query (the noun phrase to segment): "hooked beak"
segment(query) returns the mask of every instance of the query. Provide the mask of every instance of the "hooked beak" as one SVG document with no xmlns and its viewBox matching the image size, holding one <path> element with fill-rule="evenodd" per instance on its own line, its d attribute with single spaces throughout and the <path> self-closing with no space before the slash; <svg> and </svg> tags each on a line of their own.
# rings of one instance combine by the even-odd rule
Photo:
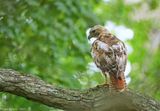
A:
<svg viewBox="0 0 160 111">
<path fill-rule="evenodd" d="M 91 39 L 90 32 L 91 28 L 88 28 L 86 32 L 87 38 L 89 41 Z"/>
<path fill-rule="evenodd" d="M 92 37 L 90 35 L 86 38 L 88 38 L 89 41 Z"/>
</svg>

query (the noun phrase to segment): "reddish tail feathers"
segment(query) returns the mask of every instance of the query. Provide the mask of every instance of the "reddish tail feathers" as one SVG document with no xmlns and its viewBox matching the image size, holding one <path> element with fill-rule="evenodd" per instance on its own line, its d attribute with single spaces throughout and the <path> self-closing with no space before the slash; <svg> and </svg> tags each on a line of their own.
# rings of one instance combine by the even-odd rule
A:
<svg viewBox="0 0 160 111">
<path fill-rule="evenodd" d="M 111 87 L 117 90 L 117 91 L 121 91 L 120 92 L 125 90 L 126 88 L 126 83 L 124 75 L 124 73 L 121 73 L 121 75 L 120 73 L 118 77 L 116 77 L 112 75 L 110 75 L 111 83 Z"/>
</svg>

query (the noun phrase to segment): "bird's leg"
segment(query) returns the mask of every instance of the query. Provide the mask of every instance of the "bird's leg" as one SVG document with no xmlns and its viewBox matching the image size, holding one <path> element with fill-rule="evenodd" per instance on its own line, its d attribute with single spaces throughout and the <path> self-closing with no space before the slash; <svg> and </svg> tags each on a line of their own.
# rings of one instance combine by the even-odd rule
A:
<svg viewBox="0 0 160 111">
<path fill-rule="evenodd" d="M 108 73 L 103 72 L 103 74 L 105 77 L 105 83 L 103 84 L 97 85 L 97 87 L 108 87 L 108 89 L 110 85 L 109 84 L 109 77 Z"/>
<path fill-rule="evenodd" d="M 105 76 L 105 84 L 107 84 L 109 86 L 110 83 L 109 74 L 105 72 L 104 74 Z"/>
</svg>

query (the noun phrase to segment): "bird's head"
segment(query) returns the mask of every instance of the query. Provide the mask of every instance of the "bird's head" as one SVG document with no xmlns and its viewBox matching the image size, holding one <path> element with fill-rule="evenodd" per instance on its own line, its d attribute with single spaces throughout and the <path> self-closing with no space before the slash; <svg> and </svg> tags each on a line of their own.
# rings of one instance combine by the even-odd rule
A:
<svg viewBox="0 0 160 111">
<path fill-rule="evenodd" d="M 98 25 L 97 25 L 93 26 L 93 27 L 89 29 L 89 33 L 88 37 L 89 41 L 91 38 L 98 38 L 100 34 L 104 33 L 108 33 L 108 31 L 104 26 Z"/>
</svg>

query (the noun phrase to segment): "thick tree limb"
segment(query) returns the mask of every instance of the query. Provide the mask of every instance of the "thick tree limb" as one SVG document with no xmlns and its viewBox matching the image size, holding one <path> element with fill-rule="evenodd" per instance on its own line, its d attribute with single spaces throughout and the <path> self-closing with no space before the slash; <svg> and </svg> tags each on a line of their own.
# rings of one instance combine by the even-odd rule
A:
<svg viewBox="0 0 160 111">
<path fill-rule="evenodd" d="M 115 92 L 110 90 L 106 87 L 101 86 L 86 90 L 82 91 L 77 90 L 73 90 L 58 88 L 48 84 L 36 77 L 35 77 L 28 75 L 23 75 L 18 72 L 12 70 L 4 69 L 0 69 L 0 92 L 7 92 L 16 95 L 21 96 L 32 101 L 34 101 L 53 107 L 66 110 L 69 111 L 160 111 L 160 104 L 156 101 L 149 97 L 144 96 L 137 93 L 136 92 L 128 91 L 121 93 Z"/>
</svg>

